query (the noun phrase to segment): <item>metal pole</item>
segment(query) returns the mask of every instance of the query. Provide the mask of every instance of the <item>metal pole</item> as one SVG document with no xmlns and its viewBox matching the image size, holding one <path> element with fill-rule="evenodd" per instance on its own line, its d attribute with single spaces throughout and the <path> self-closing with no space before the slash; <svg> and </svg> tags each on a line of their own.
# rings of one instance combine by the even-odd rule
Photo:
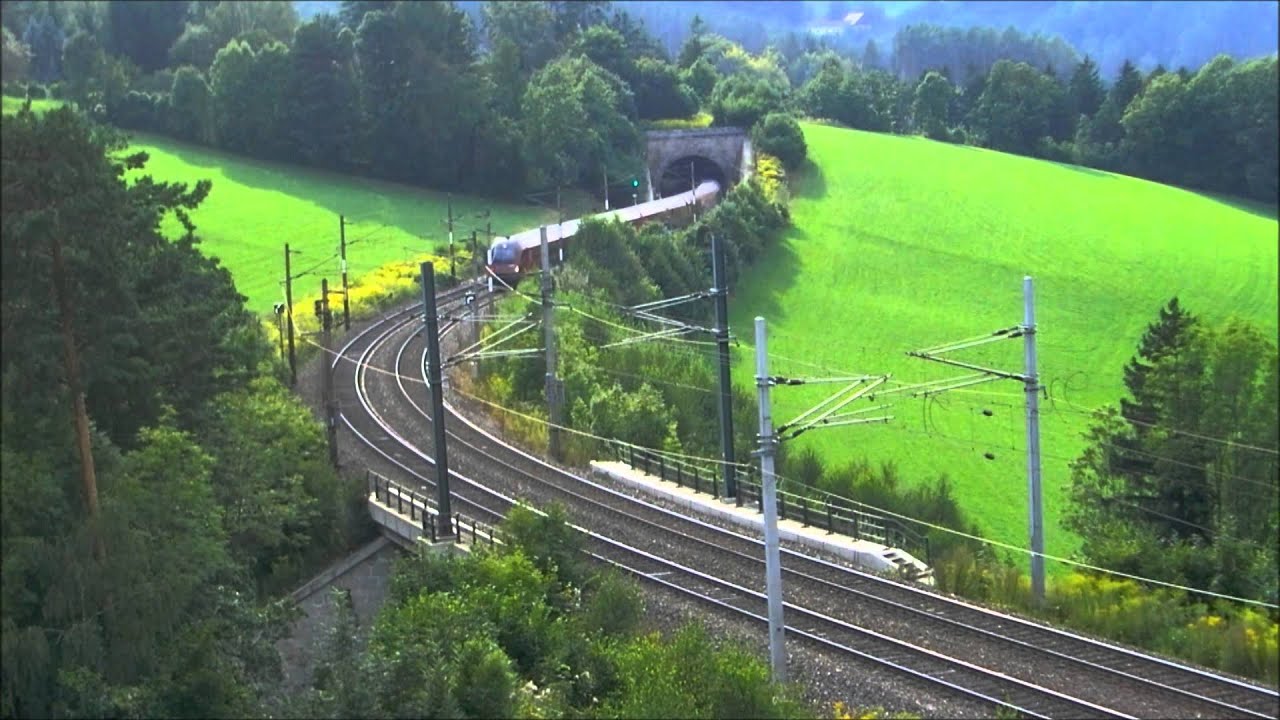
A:
<svg viewBox="0 0 1280 720">
<path fill-rule="evenodd" d="M 291 386 L 296 386 L 296 357 L 294 335 L 294 324 L 292 312 L 293 305 L 292 300 L 291 284 L 292 280 L 290 264 L 290 254 L 289 244 L 285 243 L 286 305 L 288 336 L 288 356 L 290 372 Z"/>
<path fill-rule="evenodd" d="M 1027 450 L 1027 467 L 1028 471 L 1031 557 L 1031 583 L 1034 600 L 1037 605 L 1043 605 L 1045 592 L 1043 519 L 1042 515 L 1041 466 L 1039 435 L 1039 391 L 1036 354 L 1033 279 L 1029 276 L 1024 276 L 1024 323 L 1022 328 L 1024 341 Z"/>
<path fill-rule="evenodd" d="M 546 354 L 546 372 L 545 377 L 550 423 L 548 430 L 549 452 L 552 458 L 559 459 L 561 447 L 559 426 L 561 423 L 559 382 L 556 376 L 557 361 L 556 342 L 553 323 L 552 288 L 550 265 L 550 257 L 546 226 L 541 226 L 540 231 L 542 273 L 541 280 L 541 291 Z"/>
<path fill-rule="evenodd" d="M 448 233 L 450 260 L 450 278 L 456 286 L 456 267 L 454 249 L 453 221 L 451 199 L 451 194 L 447 195 L 448 221 Z"/>
<path fill-rule="evenodd" d="M 477 231 L 473 229 L 471 235 L 471 250 L 473 271 L 477 277 L 481 274 L 480 261 L 478 253 L 478 248 Z"/>
<path fill-rule="evenodd" d="M 774 471 L 774 458 L 777 440 L 773 435 L 770 400 L 770 381 L 768 377 L 765 322 L 764 317 L 756 316 L 755 321 L 757 383 L 759 404 L 760 448 L 765 535 L 766 578 L 770 656 L 773 679 L 777 682 L 786 682 L 785 628 L 783 617 L 779 540 L 777 518 L 776 481 Z"/>
<path fill-rule="evenodd" d="M 345 228 L 345 217 L 340 214 L 340 243 L 341 265 L 341 272 L 343 299 L 343 309 L 344 331 L 350 331 L 350 326 L 349 291 L 348 284 L 348 273 L 346 255 Z"/>
<path fill-rule="evenodd" d="M 719 391 L 720 435 L 723 464 L 722 469 L 726 499 L 736 497 L 737 487 L 734 467 L 733 424 L 731 398 L 728 315 L 727 306 L 727 280 L 724 266 L 723 247 L 717 236 L 711 235 L 712 249 L 713 283 L 712 294 L 715 300 L 716 327 L 715 332 L 718 349 L 719 373 Z"/>
<path fill-rule="evenodd" d="M 423 262 L 420 267 L 424 296 L 424 315 L 428 357 L 427 373 L 431 396 L 433 436 L 434 444 L 439 534 L 445 536 L 450 535 L 450 502 L 443 393 L 439 343 L 438 320 L 435 295 L 434 270 L 432 262 Z"/>
<path fill-rule="evenodd" d="M 603 172 L 604 186 L 604 210 L 607 211 L 609 210 L 608 186 L 607 171 L 607 166 L 605 166 L 602 171 Z"/>
<path fill-rule="evenodd" d="M 491 219 L 486 219 L 486 241 L 488 244 L 491 252 L 491 250 L 494 238 L 491 229 Z M 487 289 L 491 294 L 494 290 L 494 283 L 492 275 L 487 275 Z M 487 260 L 491 263 L 491 257 L 487 257 Z"/>
<path fill-rule="evenodd" d="M 329 292 L 326 278 L 321 281 L 322 288 L 321 297 L 321 319 L 323 334 L 322 368 L 324 400 L 326 416 L 326 428 L 330 461 L 335 469 L 339 467 L 337 440 L 336 411 L 334 404 L 333 379 L 332 375 L 333 367 L 329 354 L 331 346 L 332 316 L 329 306 Z"/>
</svg>

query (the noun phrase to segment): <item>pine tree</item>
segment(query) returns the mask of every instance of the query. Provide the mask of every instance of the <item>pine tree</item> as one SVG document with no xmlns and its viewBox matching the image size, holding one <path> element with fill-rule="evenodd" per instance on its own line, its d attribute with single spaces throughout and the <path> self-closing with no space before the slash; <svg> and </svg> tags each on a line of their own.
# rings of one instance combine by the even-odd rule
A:
<svg viewBox="0 0 1280 720">
<path fill-rule="evenodd" d="M 1097 66 L 1087 54 L 1076 67 L 1069 82 L 1068 91 L 1071 112 L 1073 117 L 1084 115 L 1091 118 L 1097 113 L 1106 96 L 1099 74 Z"/>
<path fill-rule="evenodd" d="M 1121 414 L 1134 428 L 1139 437 L 1144 436 L 1151 425 L 1158 421 L 1159 411 L 1156 400 L 1148 391 L 1147 380 L 1156 363 L 1166 357 L 1176 354 L 1185 347 L 1189 340 L 1189 331 L 1198 324 L 1198 318 L 1183 309 L 1175 295 L 1160 311 L 1159 319 L 1149 325 L 1141 340 L 1138 352 L 1124 368 L 1124 383 L 1133 399 L 1121 399 Z"/>
</svg>

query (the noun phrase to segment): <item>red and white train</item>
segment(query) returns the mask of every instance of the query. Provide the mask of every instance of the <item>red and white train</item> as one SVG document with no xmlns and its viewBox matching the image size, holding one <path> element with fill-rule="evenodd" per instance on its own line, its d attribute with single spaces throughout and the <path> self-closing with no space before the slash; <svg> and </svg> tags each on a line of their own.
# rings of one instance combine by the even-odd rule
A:
<svg viewBox="0 0 1280 720">
<path fill-rule="evenodd" d="M 541 265 L 541 228 L 535 228 L 508 236 L 495 238 L 488 252 L 487 266 L 491 287 L 495 279 L 514 287 L 524 273 L 538 270 Z M 687 213 L 693 205 L 705 210 L 715 204 L 720 190 L 719 182 L 707 179 L 693 189 L 679 194 L 591 216 L 607 221 L 615 219 L 632 225 Z M 569 244 L 581 224 L 581 219 L 574 219 L 558 225 L 546 225 L 547 240 L 553 263 L 562 262 Z"/>
</svg>

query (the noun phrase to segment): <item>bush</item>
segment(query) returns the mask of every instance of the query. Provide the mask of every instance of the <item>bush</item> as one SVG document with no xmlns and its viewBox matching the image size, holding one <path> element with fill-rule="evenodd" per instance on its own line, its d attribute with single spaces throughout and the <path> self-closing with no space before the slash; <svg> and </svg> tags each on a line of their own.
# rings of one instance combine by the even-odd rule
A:
<svg viewBox="0 0 1280 720">
<path fill-rule="evenodd" d="M 786 173 L 781 160 L 774 156 L 760 151 L 756 156 L 756 176 L 766 199 L 770 202 L 780 206 L 785 214 L 786 210 L 787 196 Z"/>
<path fill-rule="evenodd" d="M 796 169 L 802 165 L 807 155 L 807 148 L 801 129 L 793 116 L 785 113 L 770 113 L 752 129 L 753 143 L 757 151 L 778 157 L 787 169 Z"/>
<path fill-rule="evenodd" d="M 48 95 L 46 88 L 42 85 L 38 83 L 29 83 L 26 87 L 26 96 L 32 99 L 46 99 Z"/>
</svg>

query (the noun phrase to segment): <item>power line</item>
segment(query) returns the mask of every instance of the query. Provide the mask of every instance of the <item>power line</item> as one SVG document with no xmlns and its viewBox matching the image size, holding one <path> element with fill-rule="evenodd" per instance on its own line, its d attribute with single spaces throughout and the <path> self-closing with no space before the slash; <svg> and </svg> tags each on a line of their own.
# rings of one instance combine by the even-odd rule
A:
<svg viewBox="0 0 1280 720">
<path fill-rule="evenodd" d="M 1243 598 L 1127 573 L 1040 552 L 1040 557 L 1067 565 L 1192 593 L 1270 608 L 1279 608 L 1276 604 L 1247 598 Z M 858 503 L 879 513 L 995 547 L 1031 555 L 1031 550 L 968 533 L 865 503 Z M 560 426 L 560 430 L 610 444 L 646 451 L 660 456 L 719 465 L 723 464 L 723 460 L 644 447 L 616 439 L 603 437 L 565 426 Z M 485 405 L 533 422 L 549 425 L 549 421 L 498 404 L 456 388 L 454 392 Z M 426 385 L 421 379 L 366 365 L 365 369 L 407 381 Z M 304 341 L 341 360 L 352 362 L 357 362 L 323 346 L 307 337 Z M 804 484 L 779 475 L 780 479 L 799 486 Z M 735 467 L 750 469 L 750 464 L 734 463 Z M 901 430 L 911 432 L 906 427 Z"/>
</svg>

